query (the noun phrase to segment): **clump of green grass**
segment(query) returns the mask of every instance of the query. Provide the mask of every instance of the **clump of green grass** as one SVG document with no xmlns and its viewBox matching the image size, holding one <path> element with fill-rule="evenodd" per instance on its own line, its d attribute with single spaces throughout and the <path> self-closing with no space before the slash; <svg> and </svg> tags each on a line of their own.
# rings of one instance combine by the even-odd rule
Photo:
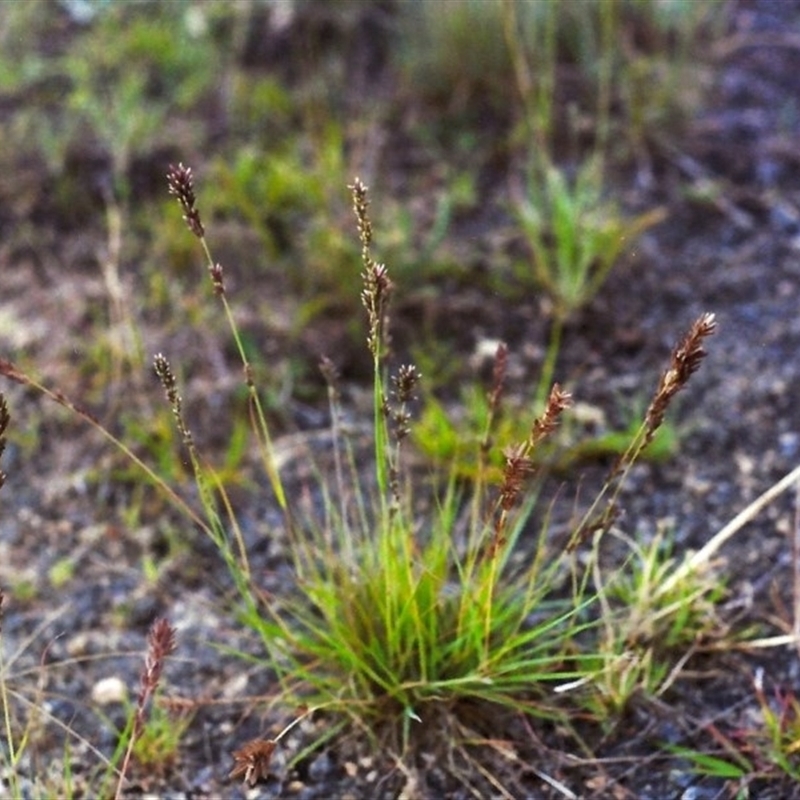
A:
<svg viewBox="0 0 800 800">
<path fill-rule="evenodd" d="M 709 598 L 706 584 L 693 583 L 699 564 L 659 562 L 645 549 L 632 544 L 633 570 L 608 577 L 601 559 L 601 544 L 616 520 L 619 492 L 629 471 L 655 437 L 669 405 L 705 357 L 703 342 L 715 329 L 712 315 L 701 316 L 675 349 L 640 426 L 589 510 L 564 540 L 553 539 L 546 512 L 535 524 L 537 452 L 555 431 L 571 397 L 554 384 L 543 409 L 520 439 L 505 443 L 499 476 L 491 467 L 492 437 L 503 399 L 507 361 L 506 347 L 498 347 L 483 433 L 477 446 L 475 477 L 464 491 L 458 488 L 457 465 L 443 475 L 443 490 L 434 492 L 407 464 L 412 412 L 422 377 L 413 365 L 392 363 L 387 320 L 394 287 L 388 268 L 374 258 L 367 189 L 358 179 L 350 186 L 361 248 L 362 300 L 367 315 L 367 343 L 372 362 L 372 452 L 366 459 L 344 434 L 335 367 L 326 361 L 335 458 L 332 474 L 319 473 L 320 515 L 288 493 L 250 365 L 227 295 L 224 268 L 213 259 L 197 203 L 191 170 L 179 164 L 169 170 L 168 185 L 206 258 L 212 288 L 228 322 L 241 359 L 253 425 L 274 501 L 283 514 L 296 584 L 279 597 L 265 594 L 251 566 L 231 502 L 212 467 L 201 457 L 186 417 L 175 373 L 164 354 L 154 357 L 155 371 L 163 387 L 196 482 L 203 510 L 197 511 L 88 412 L 6 361 L 0 361 L 0 374 L 38 390 L 93 424 L 155 483 L 215 543 L 239 594 L 238 618 L 258 636 L 277 685 L 275 701 L 289 708 L 303 707 L 300 717 L 324 710 L 331 718 L 327 738 L 352 725 L 403 762 L 424 742 L 457 749 L 477 723 L 495 731 L 499 711 L 569 722 L 572 715 L 589 707 L 598 718 L 621 709 L 632 692 L 657 689 L 664 682 L 641 672 L 623 681 L 608 678 L 625 663 L 641 631 L 675 630 L 682 646 L 706 623 L 700 611 Z M 258 740 L 236 752 L 234 773 L 249 781 L 264 777 L 279 737 Z M 139 737 L 135 726 L 127 737 L 124 774 Z"/>
<path fill-rule="evenodd" d="M 668 579 L 674 574 L 678 563 L 662 530 L 648 542 L 639 542 L 614 529 L 613 536 L 622 540 L 629 555 L 622 566 L 604 570 L 594 561 L 594 584 L 600 609 L 601 624 L 598 639 L 599 660 L 597 670 L 593 675 L 591 691 L 586 695 L 587 705 L 599 719 L 611 718 L 623 710 L 632 696 L 659 697 L 670 688 L 679 677 L 685 663 L 701 648 L 724 638 L 728 631 L 719 618 L 716 605 L 726 596 L 725 586 L 713 564 L 707 563 L 681 581 L 672 583 Z"/>
<path fill-rule="evenodd" d="M 389 272 L 372 254 L 373 233 L 366 188 L 358 179 L 351 188 L 361 247 L 362 299 L 367 315 L 367 342 L 373 365 L 373 454 L 369 466 L 359 465 L 338 423 L 340 412 L 334 366 L 327 362 L 335 458 L 334 476 L 320 478 L 323 518 L 305 515 L 289 503 L 272 455 L 270 434 L 258 409 L 250 367 L 242 354 L 268 474 L 279 506 L 284 510 L 297 584 L 296 592 L 281 598 L 262 597 L 253 583 L 244 550 L 231 545 L 218 514 L 212 479 L 194 450 L 171 369 L 162 355 L 155 362 L 195 468 L 211 530 L 245 599 L 244 622 L 260 635 L 270 667 L 277 673 L 284 702 L 333 712 L 376 735 L 389 728 L 391 748 L 406 755 L 429 725 L 445 727 L 464 710 L 506 708 L 535 717 L 569 718 L 570 686 L 592 683 L 623 656 L 603 649 L 603 636 L 629 612 L 610 603 L 611 590 L 603 583 L 591 586 L 598 569 L 599 541 L 614 521 L 618 491 L 628 471 L 654 438 L 673 396 L 684 386 L 703 358 L 702 341 L 715 330 L 710 314 L 698 321 L 673 355 L 642 424 L 610 476 L 604 491 L 565 544 L 549 541 L 546 517 L 537 534 L 531 530 L 536 493 L 528 490 L 537 451 L 552 434 L 571 399 L 557 384 L 551 389 L 543 413 L 533 421 L 523 439 L 506 446 L 498 484 L 491 481 L 490 440 L 502 400 L 507 354 L 503 347 L 498 350 L 483 437 L 477 446 L 477 468 L 467 494 L 462 496 L 451 479 L 442 495 L 425 497 L 423 484 L 404 467 L 413 404 L 421 378 L 414 365 L 391 366 L 387 325 L 389 304 L 394 288 Z M 236 325 L 225 296 L 223 272 L 210 253 L 194 195 L 191 172 L 180 165 L 170 171 L 170 190 L 180 201 L 188 227 L 202 243 L 215 292 L 222 301 L 236 339 Z M 692 621 L 672 621 L 707 592 L 705 587 L 660 604 L 659 617 L 690 630 Z M 619 706 L 643 682 L 616 692 Z M 654 577 L 643 569 L 632 581 L 642 585 Z M 636 614 L 647 614 L 642 601 Z"/>
<path fill-rule="evenodd" d="M 286 691 L 299 692 L 303 702 L 373 720 L 382 717 L 403 721 L 407 739 L 411 723 L 429 715 L 428 709 L 468 699 L 526 707 L 533 713 L 548 714 L 543 684 L 576 678 L 581 658 L 566 652 L 584 607 L 584 599 L 551 597 L 562 562 L 545 559 L 545 536 L 540 536 L 527 568 L 510 578 L 512 552 L 524 529 L 528 508 L 517 503 L 532 467 L 531 452 L 555 427 L 570 398 L 555 386 L 545 412 L 533 425 L 526 440 L 508 450 L 501 489 L 493 501 L 485 483 L 476 491 L 466 526 L 460 519 L 460 499 L 453 488 L 432 506 L 429 517 L 418 519 L 414 484 L 402 469 L 412 403 L 420 377 L 413 365 L 402 365 L 390 374 L 387 358 L 387 310 L 393 287 L 387 269 L 371 255 L 372 225 L 367 210 L 367 189 L 357 180 L 352 189 L 362 251 L 362 298 L 368 317 L 368 345 L 373 363 L 373 431 L 372 490 L 357 470 L 346 479 L 347 443 L 341 440 L 336 482 L 319 487 L 325 496 L 325 518 L 303 530 L 289 505 L 270 450 L 267 427 L 260 429 L 265 460 L 279 505 L 285 510 L 300 596 L 281 599 L 282 613 L 272 604 L 255 604 L 242 561 L 229 560 L 250 600 L 247 623 L 259 632 Z M 194 200 L 190 172 L 179 167 L 171 173 L 171 190 L 180 200 L 189 227 L 208 249 Z M 182 421 L 180 402 L 167 363 L 159 356 L 156 367 L 177 418 Z M 216 293 L 225 300 L 221 269 L 207 253 Z M 332 418 L 340 414 L 332 385 Z M 180 421 L 189 450 L 192 436 Z M 207 482 L 198 458 L 200 484 Z M 209 510 L 214 499 L 206 491 Z"/>
</svg>

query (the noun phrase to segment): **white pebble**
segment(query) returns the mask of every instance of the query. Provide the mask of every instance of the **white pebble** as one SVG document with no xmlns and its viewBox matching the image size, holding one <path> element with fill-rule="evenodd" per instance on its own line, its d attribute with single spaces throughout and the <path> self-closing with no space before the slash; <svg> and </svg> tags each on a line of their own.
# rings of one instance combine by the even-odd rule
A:
<svg viewBox="0 0 800 800">
<path fill-rule="evenodd" d="M 91 697 L 94 702 L 99 705 L 104 706 L 116 703 L 122 703 L 127 699 L 128 693 L 126 684 L 119 677 L 108 677 L 100 680 L 93 687 L 91 693 Z"/>
</svg>

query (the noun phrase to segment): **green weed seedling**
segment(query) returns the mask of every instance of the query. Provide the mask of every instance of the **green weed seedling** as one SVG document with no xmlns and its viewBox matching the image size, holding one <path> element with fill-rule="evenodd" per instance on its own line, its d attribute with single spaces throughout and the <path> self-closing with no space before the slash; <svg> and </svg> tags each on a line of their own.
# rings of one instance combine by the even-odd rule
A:
<svg viewBox="0 0 800 800">
<path fill-rule="evenodd" d="M 416 448 L 438 465 L 446 464 L 457 470 L 457 477 L 471 481 L 477 474 L 480 451 L 478 446 L 485 435 L 487 422 L 492 418 L 493 438 L 497 441 L 515 441 L 524 436 L 527 425 L 525 420 L 530 411 L 521 403 L 505 403 L 493 416 L 491 408 L 491 394 L 481 386 L 469 385 L 462 390 L 458 412 L 454 415 L 448 413 L 443 403 L 432 397 L 426 397 L 420 418 L 413 427 L 412 435 Z M 628 448 L 638 433 L 640 425 L 639 417 L 631 414 L 626 430 L 590 431 L 575 413 L 567 418 L 551 441 L 544 443 L 536 454 L 537 466 L 564 474 L 585 462 L 620 457 Z M 656 462 L 665 460 L 677 450 L 678 433 L 673 425 L 665 421 L 641 455 L 641 459 Z M 498 480 L 502 472 L 503 453 L 495 452 L 488 455 L 492 477 Z"/>
<path fill-rule="evenodd" d="M 661 208 L 628 218 L 606 194 L 605 177 L 614 87 L 614 56 L 618 38 L 619 19 L 614 2 L 603 2 L 596 5 L 542 4 L 541 18 L 521 13 L 514 2 L 502 3 L 506 41 L 524 111 L 524 132 L 528 153 L 528 177 L 524 186 L 511 201 L 530 256 L 516 264 L 516 278 L 545 292 L 551 304 L 551 330 L 537 394 L 537 403 L 541 404 L 553 378 L 565 322 L 594 298 L 615 266 L 643 232 L 665 217 Z M 570 8 L 580 14 L 598 15 L 597 40 L 579 47 L 584 62 L 592 61 L 591 80 L 592 96 L 597 97 L 593 115 L 593 143 L 588 157 L 575 144 L 569 168 L 557 163 L 555 135 L 558 125 L 571 126 L 570 136 L 576 137 L 575 123 L 556 119 L 558 80 L 558 44 L 565 31 Z"/>
<path fill-rule="evenodd" d="M 546 293 L 551 302 L 552 318 L 549 342 L 540 376 L 539 400 L 554 373 L 565 323 L 574 313 L 588 304 L 604 284 L 611 270 L 642 233 L 663 219 L 663 211 L 656 209 L 632 218 L 625 217 L 613 202 L 605 196 L 601 163 L 596 160 L 587 161 L 579 167 L 575 181 L 570 181 L 561 169 L 539 156 L 531 168 L 527 195 L 517 200 L 516 211 L 531 256 L 530 261 L 518 261 L 515 272 L 519 280 L 535 285 Z"/>
<path fill-rule="evenodd" d="M 528 186 L 528 193 L 518 206 L 518 217 L 533 256 L 530 268 L 533 280 L 552 299 L 554 318 L 565 320 L 594 297 L 625 250 L 631 247 L 645 230 L 663 219 L 663 211 L 657 210 L 632 218 L 626 218 L 612 201 L 605 197 L 600 164 L 596 161 L 588 161 L 581 166 L 574 181 L 570 181 L 563 172 L 552 164 L 544 164 L 532 170 Z M 524 277 L 519 266 L 518 277 Z"/>
<path fill-rule="evenodd" d="M 696 772 L 738 782 L 742 787 L 743 797 L 749 797 L 746 787 L 756 779 L 767 779 L 781 776 L 800 782 L 800 701 L 792 689 L 774 687 L 770 692 L 764 686 L 764 669 L 758 668 L 754 677 L 753 686 L 758 708 L 758 718 L 749 724 L 736 728 L 725 735 L 716 724 L 708 726 L 707 731 L 710 737 L 719 747 L 718 753 L 713 755 L 688 747 L 670 747 L 671 751 L 689 760 Z"/>
<path fill-rule="evenodd" d="M 719 619 L 715 609 L 725 594 L 725 588 L 712 564 L 705 564 L 703 569 L 686 575 L 680 582 L 670 583 L 667 578 L 676 571 L 677 564 L 664 531 L 659 531 L 649 542 L 639 542 L 612 529 L 610 534 L 623 541 L 629 556 L 619 568 L 601 569 L 599 557 L 594 563 L 594 583 L 601 611 L 602 631 L 599 640 L 602 663 L 593 681 L 586 703 L 600 719 L 621 712 L 632 696 L 656 697 L 661 695 L 674 683 L 685 663 L 698 647 L 723 638 L 728 632 Z"/>
</svg>

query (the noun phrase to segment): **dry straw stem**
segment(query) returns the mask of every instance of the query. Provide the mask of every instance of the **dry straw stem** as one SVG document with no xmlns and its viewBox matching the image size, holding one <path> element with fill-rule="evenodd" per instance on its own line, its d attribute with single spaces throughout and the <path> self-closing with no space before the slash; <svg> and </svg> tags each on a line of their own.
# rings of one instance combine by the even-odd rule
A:
<svg viewBox="0 0 800 800">
<path fill-rule="evenodd" d="M 714 556 L 721 547 L 748 523 L 753 520 L 760 511 L 793 486 L 800 492 L 800 464 L 763 493 L 739 513 L 712 537 L 703 547 L 681 564 L 665 582 L 662 588 L 666 592 L 695 572 L 703 568 Z M 795 619 L 792 634 L 755 640 L 747 642 L 747 647 L 765 647 L 794 644 L 800 647 L 800 637 L 798 631 L 800 609 L 795 609 Z M 794 563 L 795 574 L 800 568 L 800 564 Z"/>
</svg>

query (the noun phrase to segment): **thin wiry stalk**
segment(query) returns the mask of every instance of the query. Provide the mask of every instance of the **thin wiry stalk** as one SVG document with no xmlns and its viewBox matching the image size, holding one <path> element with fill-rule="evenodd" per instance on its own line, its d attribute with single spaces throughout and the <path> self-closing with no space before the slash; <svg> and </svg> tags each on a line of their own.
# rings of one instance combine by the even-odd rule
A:
<svg viewBox="0 0 800 800">
<path fill-rule="evenodd" d="M 206 258 L 210 277 L 215 295 L 219 297 L 242 364 L 245 383 L 248 391 L 254 429 L 259 437 L 265 470 L 280 508 L 287 515 L 289 510 L 285 492 L 277 467 L 271 436 L 262 404 L 252 374 L 252 369 L 247 356 L 241 336 L 225 292 L 223 267 L 213 259 L 206 237 L 199 210 L 196 206 L 196 200 L 191 169 L 181 163 L 169 167 L 167 178 L 169 192 L 176 197 L 184 213 L 184 219 L 189 229 L 199 240 Z"/>
<path fill-rule="evenodd" d="M 250 578 L 249 563 L 242 535 L 225 490 L 210 467 L 202 463 L 191 432 L 183 416 L 182 399 L 178 391 L 176 378 L 167 359 L 161 354 L 157 354 L 154 360 L 154 369 L 164 389 L 184 445 L 188 453 L 200 499 L 208 521 L 205 530 L 223 557 L 240 595 L 250 613 L 256 614 L 257 604 Z M 231 521 L 233 533 L 239 552 L 238 560 L 227 535 L 224 523 L 217 507 L 215 489 L 224 504 L 228 517 Z M 271 641 L 266 641 L 268 652 L 273 653 L 274 647 Z"/>
<path fill-rule="evenodd" d="M 504 393 L 508 364 L 508 346 L 501 341 L 496 349 L 493 367 L 492 382 L 488 397 L 488 411 L 486 417 L 486 423 L 482 434 L 478 451 L 477 474 L 472 493 L 471 512 L 471 525 L 474 530 L 481 524 L 487 509 L 482 508 L 485 499 L 489 457 L 492 445 L 492 435 L 497 417 L 500 411 Z"/>
<path fill-rule="evenodd" d="M 48 387 L 20 369 L 11 361 L 0 358 L 0 374 L 13 381 L 33 389 L 38 393 L 59 404 L 89 424 L 96 430 L 132 463 L 136 465 L 185 517 L 189 519 L 208 535 L 213 537 L 212 530 L 208 525 L 165 480 L 135 454 L 131 449 L 115 436 L 90 412 L 72 401 L 62 392 Z"/>
<path fill-rule="evenodd" d="M 486 555 L 489 567 L 489 575 L 485 586 L 484 635 L 485 658 L 489 657 L 492 645 L 491 638 L 493 631 L 493 606 L 501 553 L 506 549 L 509 515 L 521 494 L 524 484 L 534 469 L 532 455 L 535 448 L 555 430 L 561 415 L 571 402 L 571 397 L 556 384 L 552 388 L 543 414 L 534 420 L 528 437 L 524 442 L 506 449 L 505 453 L 506 463 L 503 474 L 503 480 L 492 516 L 492 537 Z"/>
<path fill-rule="evenodd" d="M 349 529 L 350 525 L 350 516 L 348 512 L 341 449 L 341 436 L 338 379 L 338 372 L 333 362 L 328 357 L 323 357 L 320 363 L 320 370 L 327 384 L 329 413 L 331 417 L 331 433 L 333 452 L 336 489 L 338 493 L 340 524 Z M 345 543 L 352 548 L 352 536 L 345 536 Z M 352 552 L 347 552 L 349 562 L 352 558 Z M 331 524 L 330 520 L 325 520 L 326 528 Z"/>
<path fill-rule="evenodd" d="M 362 250 L 363 279 L 362 301 L 368 314 L 368 345 L 373 361 L 373 407 L 376 480 L 381 497 L 381 502 L 385 504 L 389 485 L 389 472 L 388 437 L 386 413 L 387 401 L 384 385 L 384 349 L 386 345 L 386 318 L 389 299 L 393 288 L 385 266 L 374 261 L 371 254 L 372 226 L 368 211 L 368 189 L 357 177 L 350 187 Z"/>
</svg>

